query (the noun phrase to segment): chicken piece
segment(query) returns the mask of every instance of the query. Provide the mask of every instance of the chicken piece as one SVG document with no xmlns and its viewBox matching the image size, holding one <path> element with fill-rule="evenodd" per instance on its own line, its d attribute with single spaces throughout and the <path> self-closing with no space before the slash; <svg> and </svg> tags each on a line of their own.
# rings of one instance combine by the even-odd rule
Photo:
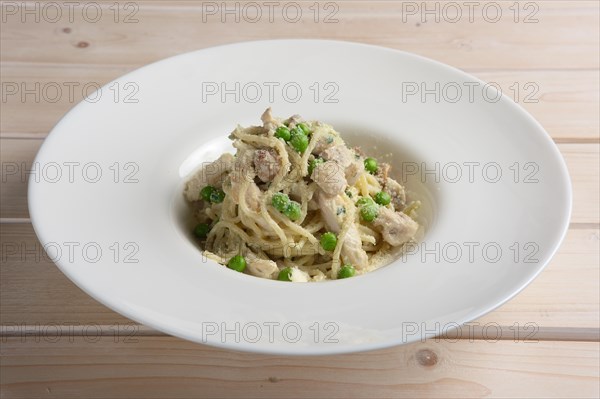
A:
<svg viewBox="0 0 600 399">
<path fill-rule="evenodd" d="M 273 234 L 273 228 L 264 218 L 260 216 L 261 204 L 264 194 L 254 182 L 250 180 L 246 189 L 245 197 L 245 201 L 250 211 L 256 213 L 257 217 L 253 218 L 254 222 L 261 228 L 264 233 L 269 234 Z M 236 180 L 235 176 L 231 173 L 229 181 L 224 184 L 227 195 L 231 196 L 234 203 L 239 204 L 241 200 L 241 196 L 240 190 L 242 186 L 241 181 Z"/>
<path fill-rule="evenodd" d="M 245 201 L 251 210 L 257 212 L 260 210 L 260 204 L 262 193 L 254 181 L 256 173 L 252 165 L 255 151 L 251 150 L 242 150 L 244 151 L 239 151 L 234 163 L 234 167 L 232 171 L 229 175 L 229 180 L 225 186 L 227 194 L 231 196 L 233 201 L 237 204 L 239 204 L 241 200 L 241 189 L 245 183 L 247 186 L 245 197 Z"/>
<path fill-rule="evenodd" d="M 345 169 L 345 175 L 347 182 L 350 186 L 354 185 L 359 178 L 365 170 L 364 167 L 364 161 L 358 160 L 353 162 Z"/>
<path fill-rule="evenodd" d="M 364 162 L 361 160 L 357 160 L 354 152 L 343 144 L 339 144 L 325 149 L 321 154 L 322 158 L 328 161 L 333 161 L 339 164 L 343 168 L 345 169 L 345 176 L 348 184 L 353 185 L 364 171 Z"/>
<path fill-rule="evenodd" d="M 320 211 L 328 230 L 337 233 L 340 231 L 340 227 L 345 217 L 345 212 L 340 212 L 339 209 L 344 209 L 344 202 L 339 196 L 331 197 L 321 191 L 317 191 L 314 198 L 316 198 Z"/>
<path fill-rule="evenodd" d="M 310 280 L 310 276 L 305 272 L 297 268 L 298 267 L 294 267 L 292 268 L 291 269 L 291 273 L 290 278 L 292 282 L 307 282 Z"/>
<path fill-rule="evenodd" d="M 276 277 L 279 270 L 276 263 L 274 261 L 260 258 L 256 254 L 249 250 L 245 253 L 245 257 L 247 261 L 247 269 L 249 272 L 251 274 L 258 277 L 267 278 L 271 279 Z"/>
<path fill-rule="evenodd" d="M 403 209 L 406 203 L 406 196 L 404 187 L 397 182 L 393 179 L 387 177 L 387 181 L 385 185 L 385 190 L 391 197 L 392 204 L 394 205 L 394 209 L 398 211 Z"/>
<path fill-rule="evenodd" d="M 199 171 L 187 182 L 184 193 L 187 200 L 191 202 L 200 200 L 200 190 L 208 185 L 219 187 L 221 187 L 227 173 L 228 173 L 232 170 L 234 162 L 234 156 L 226 152 L 213 162 L 205 166 Z"/>
<path fill-rule="evenodd" d="M 353 222 L 347 231 L 341 251 L 341 254 L 344 261 L 351 264 L 358 269 L 365 269 L 368 265 L 368 258 L 366 253 L 363 249 L 359 231 Z M 346 216 L 346 212 L 340 212 L 340 208 L 345 210 L 343 201 L 339 196 L 335 197 L 330 197 L 319 191 L 317 198 L 320 209 L 327 229 L 337 234 L 341 231 L 341 226 Z"/>
<path fill-rule="evenodd" d="M 273 117 L 271 108 L 269 106 L 264 112 L 261 117 L 261 121 L 263 122 L 263 127 L 269 131 L 274 130 L 278 127 L 280 123 Z"/>
<path fill-rule="evenodd" d="M 246 145 L 242 145 L 238 143 L 233 146 L 239 146 L 233 165 L 233 169 L 230 175 L 234 175 L 234 181 L 240 181 L 244 179 L 248 181 L 253 181 L 256 175 L 256 170 L 255 172 L 254 165 L 255 151 L 253 148 Z"/>
<path fill-rule="evenodd" d="M 347 185 L 344 169 L 337 162 L 331 161 L 327 161 L 316 166 L 313 171 L 311 176 L 312 180 L 316 182 L 323 192 L 329 196 L 335 196 L 344 190 Z"/>
<path fill-rule="evenodd" d="M 321 154 L 325 150 L 336 145 L 341 140 L 335 136 L 331 134 L 326 134 L 326 135 L 319 137 L 316 142 L 315 146 L 312 151 L 312 154 L 317 155 Z"/>
<path fill-rule="evenodd" d="M 352 225 L 346 234 L 341 253 L 344 262 L 352 264 L 357 270 L 362 270 L 368 266 L 368 258 L 366 253 L 362 247 L 362 243 L 360 233 L 355 225 Z"/>
<path fill-rule="evenodd" d="M 303 197 L 306 193 L 307 189 L 307 184 L 303 181 L 299 181 L 292 183 L 289 187 L 289 195 L 290 199 L 292 199 L 296 201 L 301 202 Z"/>
<path fill-rule="evenodd" d="M 246 191 L 245 200 L 251 210 L 255 212 L 260 212 L 260 204 L 261 198 L 263 194 L 255 183 L 251 182 L 248 186 Z"/>
<path fill-rule="evenodd" d="M 252 181 L 246 183 L 247 186 L 244 199 L 249 209 L 255 212 L 260 212 L 260 202 L 263 194 L 255 183 Z M 231 197 L 235 204 L 239 204 L 241 201 L 241 191 L 243 179 L 239 179 L 241 175 L 231 173 L 229 180 L 225 182 L 224 187 L 227 195 Z"/>
<path fill-rule="evenodd" d="M 376 178 L 382 187 L 385 188 L 386 185 L 388 180 L 388 174 L 391 168 L 390 164 L 384 163 L 380 163 L 377 170 L 376 174 Z"/>
<path fill-rule="evenodd" d="M 357 146 L 356 146 L 351 149 L 360 157 L 366 157 L 366 154 L 362 151 L 361 147 Z"/>
<path fill-rule="evenodd" d="M 269 130 L 267 129 L 266 129 L 262 126 L 250 126 L 243 129 L 245 134 L 256 135 L 263 135 Z M 235 138 L 236 137 L 232 138 L 235 139 Z"/>
<path fill-rule="evenodd" d="M 276 150 L 270 148 L 268 149 L 259 149 L 254 152 L 254 157 L 253 161 L 255 170 L 258 177 L 262 182 L 268 182 L 272 181 L 274 177 L 278 174 L 281 166 L 280 158 Z"/>
<path fill-rule="evenodd" d="M 380 207 L 377 218 L 373 221 L 373 225 L 381 232 L 384 240 L 393 246 L 397 246 L 407 242 L 414 237 L 419 227 L 417 223 L 404 213 L 400 212 L 396 212 L 384 207 Z"/>
<path fill-rule="evenodd" d="M 245 183 L 247 186 L 244 198 L 248 207 L 251 212 L 260 213 L 261 209 L 261 203 L 265 194 L 260 189 L 254 181 L 256 174 L 252 165 L 252 160 L 255 152 L 247 149 L 239 152 L 235 162 L 234 170 L 229 174 L 229 178 L 224 184 L 224 189 L 227 195 L 231 196 L 232 200 L 238 205 L 241 201 L 241 188 Z M 257 217 L 253 219 L 263 231 L 268 234 L 273 233 L 273 229 L 263 217 Z"/>
<path fill-rule="evenodd" d="M 334 161 L 336 162 L 345 169 L 352 163 L 355 159 L 354 153 L 347 147 L 343 144 L 339 144 L 328 148 L 321 152 L 321 156 L 324 160 L 329 161 Z"/>
<path fill-rule="evenodd" d="M 302 121 L 302 119 L 300 115 L 295 114 L 286 120 L 287 126 L 291 129 L 292 129 L 297 126 L 296 125 Z"/>
</svg>

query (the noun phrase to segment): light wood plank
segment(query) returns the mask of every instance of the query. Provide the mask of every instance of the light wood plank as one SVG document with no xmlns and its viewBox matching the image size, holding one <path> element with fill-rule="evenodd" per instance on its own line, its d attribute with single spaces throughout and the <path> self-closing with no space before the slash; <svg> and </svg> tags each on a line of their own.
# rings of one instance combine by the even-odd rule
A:
<svg viewBox="0 0 600 399">
<path fill-rule="evenodd" d="M 84 99 L 96 89 L 103 86 L 118 77 L 130 72 L 133 68 L 123 67 L 112 67 L 106 66 L 94 67 L 63 65 L 46 65 L 28 64 L 22 65 L 3 63 L 0 72 L 4 98 L 2 99 L 3 115 L 0 121 L 0 134 L 15 137 L 45 137 L 64 115 L 72 108 Z M 105 90 L 101 95 L 114 97 L 115 91 Z"/>
<path fill-rule="evenodd" d="M 600 220 L 600 186 L 599 176 L 600 166 L 600 147 L 596 144 L 558 144 L 558 147 L 566 162 L 570 174 L 573 191 L 573 207 L 572 211 L 571 222 L 576 223 L 598 223 Z"/>
<path fill-rule="evenodd" d="M 600 230 L 596 229 L 571 229 L 559 250 L 548 266 L 524 291 L 501 307 L 476 321 L 481 326 L 497 324 L 522 328 L 529 327 L 529 331 L 550 326 L 568 328 L 577 326 L 600 329 Z M 553 336 L 562 336 L 557 330 Z"/>
<path fill-rule="evenodd" d="M 600 223 L 600 183 L 598 177 L 598 171 L 600 167 L 600 149 L 597 144 L 558 144 L 569 169 L 573 184 L 574 202 L 571 223 Z M 36 154 L 43 140 L 31 139 L 0 139 L 0 154 L 2 161 L 2 179 L 0 183 L 0 194 L 2 201 L 0 212 L 0 218 L 25 218 L 29 217 L 26 198 L 26 186 L 29 175 L 22 176 L 21 171 L 30 169 Z M 7 169 L 11 165 L 15 165 L 19 170 L 15 173 Z"/>
<path fill-rule="evenodd" d="M 485 2 L 479 3 L 470 22 L 468 7 L 462 6 L 460 20 L 452 22 L 455 17 L 446 6 L 451 2 L 436 2 L 429 5 L 429 9 L 439 4 L 438 23 L 435 15 L 426 15 L 422 2 L 413 2 L 418 7 L 414 16 L 406 7 L 407 2 L 363 1 L 330 2 L 340 10 L 332 17 L 339 22 L 323 23 L 323 18 L 335 9 L 324 9 L 326 2 L 322 2 L 319 23 L 314 23 L 314 12 L 308 8 L 315 2 L 301 0 L 302 18 L 296 23 L 287 22 L 283 16 L 284 2 L 275 9 L 273 22 L 269 21 L 269 10 L 263 5 L 260 21 L 250 22 L 255 14 L 242 14 L 244 2 L 238 7 L 240 20 L 235 22 L 235 15 L 224 15 L 224 8 L 219 7 L 216 15 L 210 15 L 204 2 L 157 3 L 153 1 L 132 3 L 140 8 L 133 17 L 136 23 L 123 23 L 128 11 L 121 8 L 115 23 L 115 13 L 109 8 L 113 2 L 106 0 L 100 21 L 92 22 L 94 14 L 83 17 L 83 7 L 75 8 L 71 24 L 66 6 L 62 17 L 52 24 L 43 14 L 37 24 L 31 15 L 23 24 L 20 12 L 8 16 L 0 28 L 3 61 L 15 62 L 141 65 L 176 54 L 216 45 L 248 40 L 279 38 L 324 38 L 376 44 L 408 51 L 434 58 L 461 68 L 500 68 L 541 69 L 545 68 L 598 69 L 599 20 L 598 3 L 593 1 L 555 1 L 533 2 L 533 8 L 520 7 L 519 22 L 514 22 L 513 2 L 501 1 L 502 17 L 495 23 L 495 8 L 484 10 Z M 524 18 L 534 12 L 532 23 L 523 23 Z M 294 17 L 293 11 L 288 9 L 287 21 Z"/>
<path fill-rule="evenodd" d="M 6 99 L 3 103 L 3 116 L 0 122 L 0 134 L 11 137 L 44 137 L 69 110 L 85 98 L 87 91 L 103 85 L 131 70 L 127 67 L 66 65 L 15 64 L 4 63 L 0 73 Z M 525 71 L 486 71 L 475 69 L 467 71 L 488 82 L 498 84 L 504 94 L 518 102 L 542 124 L 553 138 L 561 141 L 570 140 L 598 140 L 600 132 L 597 110 L 600 106 L 600 79 L 597 71 Z M 114 96 L 114 91 L 106 90 L 102 95 Z M 33 90 L 29 94 L 24 90 Z"/>
<path fill-rule="evenodd" d="M 508 96 L 517 102 L 539 121 L 548 133 L 559 142 L 584 139 L 597 141 L 600 137 L 600 121 L 597 110 L 600 109 L 600 74 L 596 71 L 481 71 L 473 70 L 473 75 L 487 82 L 497 83 L 502 90 L 503 94 Z"/>
<path fill-rule="evenodd" d="M 28 218 L 29 216 L 27 201 L 27 187 L 28 177 L 25 172 L 30 170 L 36 155 L 43 141 L 44 140 L 12 140 L 0 139 L 0 218 Z"/>
<path fill-rule="evenodd" d="M 452 343 L 431 341 L 358 354 L 317 357 L 288 357 L 247 354 L 214 349 L 168 337 L 139 337 L 133 342 L 103 338 L 93 343 L 77 337 L 70 343 L 67 336 L 51 342 L 29 338 L 24 341 L 19 338 L 8 338 L 2 342 L 2 371 L 0 379 L 3 397 L 18 398 L 46 397 L 51 398 L 112 398 L 141 397 L 147 398 L 236 397 L 261 397 L 265 398 L 310 397 L 347 398 L 353 397 L 436 398 L 522 397 L 575 398 L 599 397 L 599 343 L 564 342 L 517 343 L 502 341 L 492 343 L 481 341 Z"/>
<path fill-rule="evenodd" d="M 27 218 L 26 179 L 5 172 L 10 163 L 30 165 L 42 140 L 1 140 L 2 180 L 0 187 L 0 247 L 0 398 L 74 397 L 346 397 L 600 397 L 600 289 L 598 147 L 598 140 L 600 5 L 597 1 L 554 1 L 530 2 L 540 7 L 535 24 L 513 23 L 510 9 L 514 1 L 501 2 L 506 18 L 495 24 L 483 21 L 479 7 L 474 23 L 420 22 L 418 14 L 402 21 L 402 7 L 412 2 L 339 1 L 338 24 L 312 23 L 308 8 L 314 1 L 301 2 L 306 17 L 298 24 L 287 23 L 278 15 L 274 23 L 221 23 L 216 16 L 202 22 L 202 2 L 136 1 L 138 24 L 127 24 L 114 22 L 110 8 L 115 0 L 100 0 L 105 17 L 98 23 L 85 22 L 77 9 L 75 23 L 21 23 L 14 19 L 0 25 L 0 81 L 31 84 L 52 82 L 105 83 L 136 67 L 175 54 L 220 44 L 277 37 L 327 38 L 356 41 L 410 51 L 462 68 L 485 80 L 498 82 L 506 94 L 513 95 L 516 81 L 523 106 L 539 120 L 559 144 L 572 175 L 574 190 L 573 223 L 565 242 L 547 269 L 521 294 L 497 310 L 476 321 L 480 326 L 492 323 L 501 326 L 503 340 L 497 342 L 439 339 L 413 345 L 359 354 L 311 358 L 253 355 L 214 349 L 166 336 L 146 327 L 135 325 L 91 299 L 72 283 L 39 251 L 41 247 L 28 223 L 6 224 L 11 218 Z M 1 101 L 0 138 L 43 138 L 65 112 L 82 97 L 73 101 L 64 95 L 57 101 L 23 102 L 13 97 Z M 540 329 L 532 337 L 540 342 L 513 342 L 514 325 L 527 334 L 526 322 Z M 538 103 L 522 102 L 528 81 L 539 87 Z M 53 0 L 27 1 L 29 7 Z M 475 337 L 482 338 L 481 330 L 475 329 Z M 102 337 L 94 336 L 99 327 Z M 20 334 L 25 330 L 36 336 Z"/>
<path fill-rule="evenodd" d="M 0 224 L 0 247 L 2 251 L 0 262 L 0 324 L 11 325 L 21 325 L 56 324 L 61 326 L 99 324 L 113 325 L 131 323 L 129 320 L 100 304 L 77 287 L 48 259 L 31 226 L 31 224 Z"/>
<path fill-rule="evenodd" d="M 473 336 L 482 336 L 480 329 L 487 325 L 502 326 L 510 338 L 515 326 L 531 332 L 536 328 L 544 339 L 593 339 L 598 336 L 600 309 L 600 275 L 599 232 L 597 228 L 571 229 L 558 253 L 544 272 L 519 295 L 500 308 L 472 324 Z M 0 270 L 0 324 L 7 326 L 34 326 L 56 324 L 68 330 L 70 325 L 100 324 L 111 325 L 130 323 L 127 319 L 111 311 L 88 296 L 66 278 L 43 253 L 42 247 L 29 224 L 0 224 L 0 243 L 3 251 Z M 463 338 L 469 338 L 469 328 L 464 331 Z M 3 332 L 9 334 L 13 329 L 5 328 Z M 577 333 L 577 329 L 592 329 Z"/>
</svg>

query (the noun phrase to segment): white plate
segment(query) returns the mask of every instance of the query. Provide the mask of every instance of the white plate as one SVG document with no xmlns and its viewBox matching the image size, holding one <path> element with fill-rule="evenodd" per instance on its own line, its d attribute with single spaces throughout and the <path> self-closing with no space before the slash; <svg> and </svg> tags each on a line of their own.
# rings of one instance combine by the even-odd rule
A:
<svg viewBox="0 0 600 399">
<path fill-rule="evenodd" d="M 185 339 L 238 350 L 287 354 L 323 354 L 367 350 L 419 340 L 475 319 L 506 301 L 525 287 L 543 269 L 557 249 L 567 230 L 571 206 L 571 189 L 567 169 L 557 149 L 543 128 L 518 105 L 482 82 L 454 68 L 418 56 L 378 47 L 335 41 L 285 40 L 235 44 L 184 54 L 142 68 L 112 82 L 68 113 L 48 136 L 36 159 L 36 170 L 29 185 L 29 208 L 35 231 L 58 267 L 83 290 L 110 308 L 138 322 Z M 260 113 L 269 105 L 277 116 L 297 114 L 331 124 L 349 141 L 382 158 L 388 154 L 397 176 L 424 202 L 425 235 L 415 252 L 377 271 L 357 278 L 324 283 L 295 284 L 261 279 L 237 273 L 204 258 L 190 237 L 181 192 L 184 178 L 204 161 L 211 161 L 230 146 L 226 137 L 236 124 L 259 124 Z M 434 168 L 437 163 L 440 176 L 419 173 Z"/>
</svg>

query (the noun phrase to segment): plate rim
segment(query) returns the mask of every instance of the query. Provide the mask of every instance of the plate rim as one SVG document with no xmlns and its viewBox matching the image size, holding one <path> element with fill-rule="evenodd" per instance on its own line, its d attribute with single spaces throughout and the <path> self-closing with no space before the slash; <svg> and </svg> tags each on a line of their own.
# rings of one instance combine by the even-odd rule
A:
<svg viewBox="0 0 600 399">
<path fill-rule="evenodd" d="M 69 272 L 69 268 L 53 261 L 62 273 L 80 289 L 104 306 L 136 323 L 153 328 L 158 331 L 197 343 L 227 350 L 274 355 L 299 356 L 328 355 L 363 352 L 412 343 L 421 340 L 418 336 L 408 340 L 390 339 L 352 344 L 318 345 L 283 346 L 269 345 L 258 345 L 242 342 L 233 344 L 216 340 L 212 341 L 204 341 L 173 326 L 164 326 L 147 314 L 137 314 L 129 308 L 93 292 L 91 287 Z M 572 213 L 573 201 L 572 180 L 565 161 L 556 144 L 541 124 L 526 110 L 508 96 L 504 96 L 511 109 L 536 127 L 536 135 L 543 137 L 554 158 L 564 172 L 565 182 L 568 187 L 567 196 L 567 206 L 562 211 L 562 227 L 556 243 L 548 254 L 547 260 L 539 265 L 534 273 L 519 286 L 515 285 L 501 301 L 476 312 L 468 312 L 466 316 L 455 321 L 461 326 L 493 311 L 512 299 L 526 288 L 548 265 L 564 241 L 569 228 Z M 361 47 L 403 55 L 456 73 L 464 78 L 484 84 L 488 83 L 456 67 L 418 54 L 382 46 L 351 41 L 323 39 L 274 39 L 242 41 L 207 47 L 178 54 L 149 63 L 121 75 L 102 86 L 99 90 L 105 90 L 116 81 L 124 79 L 147 68 L 154 67 L 158 64 L 172 62 L 177 59 L 202 52 L 213 51 L 230 47 L 261 45 L 277 42 L 338 45 Z M 35 165 L 49 147 L 51 142 L 57 138 L 56 132 L 68 117 L 83 105 L 86 100 L 82 100 L 64 114 L 46 136 L 33 161 Z M 27 199 L 30 221 L 36 235 L 41 243 L 44 236 L 42 227 L 36 220 L 36 199 L 28 194 Z M 35 192 L 31 189 L 37 184 L 34 179 L 30 179 L 27 185 L 28 193 Z"/>
</svg>

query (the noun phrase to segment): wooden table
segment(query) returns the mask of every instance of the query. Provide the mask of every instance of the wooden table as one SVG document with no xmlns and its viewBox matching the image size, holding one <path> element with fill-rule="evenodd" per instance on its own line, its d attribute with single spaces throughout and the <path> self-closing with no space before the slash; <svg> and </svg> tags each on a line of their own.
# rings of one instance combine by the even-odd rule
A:
<svg viewBox="0 0 600 399">
<path fill-rule="evenodd" d="M 599 2 L 591 1 L 482 2 L 470 7 L 464 3 L 344 1 L 320 3 L 317 23 L 313 1 L 297 3 L 304 13 L 300 21 L 293 24 L 295 6 L 283 1 L 271 6 L 258 2 L 262 18 L 244 4 L 228 3 L 234 14 L 227 14 L 220 2 L 144 1 L 116 4 L 112 1 L 73 5 L 57 2 L 2 2 L 1 47 L 2 112 L 1 127 L 2 180 L 1 185 L 1 398 L 166 397 L 513 397 L 599 397 L 599 367 L 599 129 Z M 496 82 L 545 126 L 565 158 L 572 177 L 574 196 L 573 214 L 566 240 L 546 270 L 516 298 L 476 322 L 501 327 L 502 335 L 498 341 L 480 332 L 459 340 L 444 338 L 372 352 L 338 356 L 298 358 L 237 353 L 190 343 L 138 325 L 100 305 L 71 283 L 43 254 L 28 218 L 26 173 L 40 145 L 57 121 L 82 98 L 82 88 L 89 84 L 103 84 L 142 65 L 180 53 L 226 43 L 259 39 L 299 37 L 347 40 L 406 50 L 455 66 L 487 81 Z M 56 4 L 61 5 L 62 15 L 58 18 Z M 268 7 L 274 7 L 271 23 Z M 463 14 L 456 14 L 456 3 Z"/>
</svg>

